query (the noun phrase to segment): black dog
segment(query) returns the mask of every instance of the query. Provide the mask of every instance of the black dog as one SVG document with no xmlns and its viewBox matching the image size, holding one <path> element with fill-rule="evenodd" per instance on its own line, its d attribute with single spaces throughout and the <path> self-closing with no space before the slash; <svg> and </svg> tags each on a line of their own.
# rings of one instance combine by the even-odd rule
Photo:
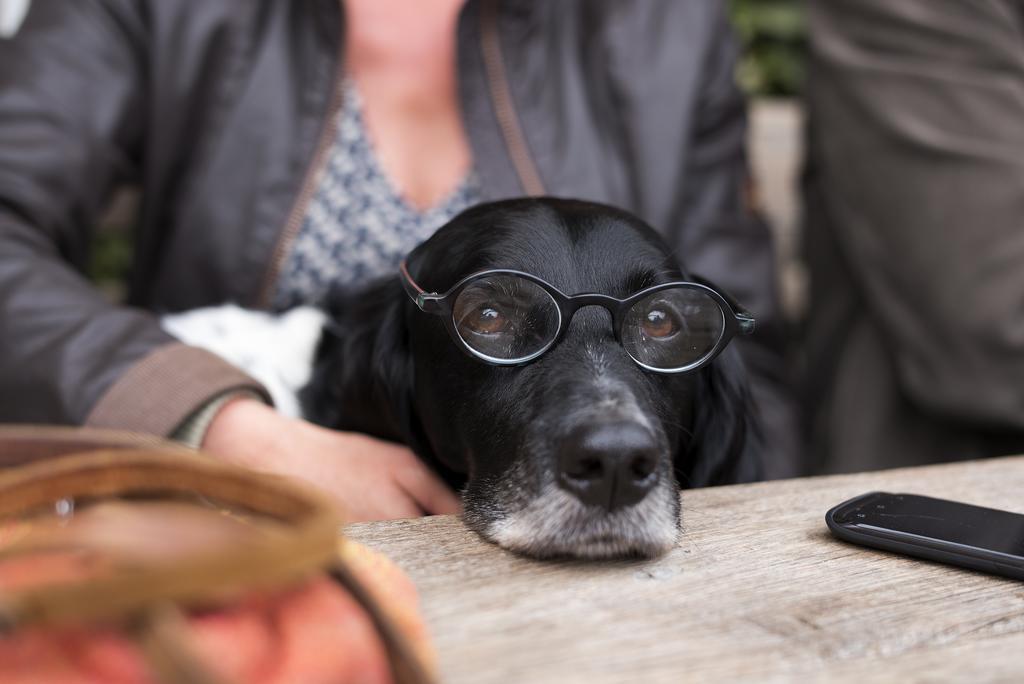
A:
<svg viewBox="0 0 1024 684">
<path fill-rule="evenodd" d="M 465 523 L 486 538 L 504 547 L 536 556 L 653 556 L 668 550 L 679 537 L 678 488 L 757 480 L 760 469 L 749 398 L 741 363 L 734 349 L 726 349 L 691 372 L 666 373 L 645 366 L 684 366 L 705 351 L 697 342 L 683 342 L 694 314 L 732 331 L 731 307 L 713 308 L 711 295 L 696 285 L 676 299 L 654 295 L 630 310 L 616 302 L 654 285 L 688 280 L 656 231 L 624 211 L 592 203 L 544 198 L 512 200 L 480 205 L 459 215 L 409 255 L 406 272 L 334 298 L 330 313 L 333 319 L 320 344 L 311 383 L 301 395 L 308 418 L 331 428 L 359 431 L 407 444 L 454 487 L 464 490 Z M 515 269 L 547 282 L 561 292 L 605 295 L 552 305 L 542 283 L 499 274 L 482 277 L 440 303 L 430 293 L 444 293 L 466 277 L 491 269 Z M 691 312 L 679 303 L 706 296 Z M 718 334 L 695 329 L 691 336 Z M 671 350 L 662 360 L 659 344 Z"/>
</svg>

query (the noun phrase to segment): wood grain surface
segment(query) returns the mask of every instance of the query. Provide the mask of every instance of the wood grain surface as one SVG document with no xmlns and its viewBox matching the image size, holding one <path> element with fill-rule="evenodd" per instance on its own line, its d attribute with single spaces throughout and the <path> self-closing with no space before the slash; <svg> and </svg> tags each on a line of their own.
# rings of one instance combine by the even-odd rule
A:
<svg viewBox="0 0 1024 684">
<path fill-rule="evenodd" d="M 518 557 L 485 542 L 449 516 L 353 525 L 348 532 L 356 539 L 391 556 L 419 587 L 423 610 L 434 637 L 444 682 L 912 681 L 916 682 L 985 681 L 1024 682 L 1024 583 L 848 545 L 831 537 L 823 520 L 827 508 L 870 489 L 919 493 L 1024 513 L 1024 456 L 947 465 L 694 490 L 682 494 L 684 535 L 675 550 L 655 561 L 543 562 Z"/>
</svg>

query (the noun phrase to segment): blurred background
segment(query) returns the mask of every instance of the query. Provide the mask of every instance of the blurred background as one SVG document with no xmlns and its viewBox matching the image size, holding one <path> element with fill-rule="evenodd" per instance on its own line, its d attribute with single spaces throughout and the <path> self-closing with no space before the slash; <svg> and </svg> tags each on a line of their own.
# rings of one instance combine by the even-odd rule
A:
<svg viewBox="0 0 1024 684">
<path fill-rule="evenodd" d="M 736 77 L 750 97 L 750 129 L 749 150 L 761 206 L 775 232 L 783 309 L 791 323 L 799 319 L 805 306 L 806 274 L 799 257 L 799 218 L 798 183 L 803 153 L 803 117 L 799 97 L 802 91 L 807 43 L 803 2 L 799 0 L 729 0 L 733 23 L 744 52 Z"/>
</svg>

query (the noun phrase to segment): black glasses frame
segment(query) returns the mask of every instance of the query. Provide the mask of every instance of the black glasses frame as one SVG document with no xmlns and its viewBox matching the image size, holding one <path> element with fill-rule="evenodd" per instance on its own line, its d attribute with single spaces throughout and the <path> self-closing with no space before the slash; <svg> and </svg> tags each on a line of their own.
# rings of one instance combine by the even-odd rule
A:
<svg viewBox="0 0 1024 684">
<path fill-rule="evenodd" d="M 667 369 L 650 366 L 635 358 L 623 344 L 623 348 L 637 364 L 646 370 L 657 373 L 672 374 L 696 371 L 712 361 L 736 335 L 750 335 L 755 329 L 755 318 L 728 295 L 721 292 L 706 280 L 694 277 L 692 281 L 677 281 L 651 286 L 623 299 L 597 293 L 585 293 L 567 295 L 551 284 L 533 274 L 511 269 L 492 269 L 471 274 L 460 280 L 444 293 L 427 292 L 416 283 L 408 271 L 406 260 L 400 263 L 400 276 L 404 290 L 420 310 L 429 314 L 442 316 L 450 337 L 469 355 L 488 364 L 500 366 L 520 366 L 531 362 L 551 349 L 564 335 L 576 311 L 587 306 L 599 306 L 611 313 L 616 340 L 622 345 L 621 331 L 630 308 L 640 300 L 658 291 L 683 288 L 697 290 L 709 296 L 720 307 L 724 323 L 723 332 L 714 347 L 697 361 L 682 367 Z M 558 327 L 552 339 L 542 348 L 526 357 L 508 360 L 488 356 L 472 348 L 459 334 L 454 317 L 453 304 L 460 293 L 468 286 L 479 279 L 501 275 L 523 278 L 541 287 L 552 299 L 559 313 Z"/>
</svg>

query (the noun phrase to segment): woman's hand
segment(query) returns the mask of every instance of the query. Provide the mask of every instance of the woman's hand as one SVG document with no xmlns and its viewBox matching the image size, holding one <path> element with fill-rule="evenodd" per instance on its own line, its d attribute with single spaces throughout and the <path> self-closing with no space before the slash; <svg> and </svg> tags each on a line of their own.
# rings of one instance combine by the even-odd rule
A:
<svg viewBox="0 0 1024 684">
<path fill-rule="evenodd" d="M 204 437 L 202 450 L 222 461 L 265 472 L 297 478 L 324 490 L 340 505 L 348 522 L 416 517 L 426 514 L 458 513 L 460 509 L 459 499 L 408 448 L 357 433 L 333 431 L 280 415 L 270 407 L 254 399 L 240 398 L 227 403 L 217 414 Z"/>
</svg>

